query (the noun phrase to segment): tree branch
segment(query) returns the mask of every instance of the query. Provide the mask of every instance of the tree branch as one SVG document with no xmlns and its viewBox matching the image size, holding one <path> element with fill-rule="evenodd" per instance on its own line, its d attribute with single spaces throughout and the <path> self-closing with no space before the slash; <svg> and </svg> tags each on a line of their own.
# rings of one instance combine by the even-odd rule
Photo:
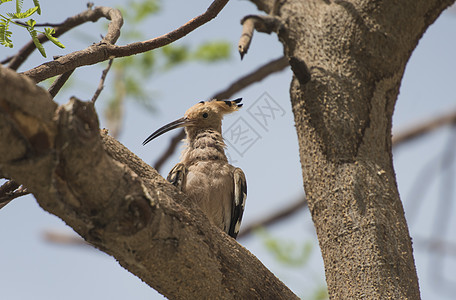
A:
<svg viewBox="0 0 456 300">
<path fill-rule="evenodd" d="M 75 16 L 67 18 L 67 19 L 56 27 L 54 36 L 58 37 L 70 30 L 86 22 L 95 22 L 103 17 L 109 19 L 111 21 L 108 27 L 108 32 L 106 36 L 103 40 L 103 42 L 115 43 L 120 35 L 120 29 L 123 23 L 123 19 L 119 10 L 107 7 L 96 7 L 92 9 L 90 8 L 83 12 Z M 8 67 L 16 71 L 19 67 L 29 56 L 36 48 L 35 43 L 31 40 L 14 56 L 4 61 L 10 60 Z M 48 41 L 47 37 L 43 34 L 39 34 L 37 37 L 41 44 Z M 65 73 L 61 72 L 49 77 Z M 71 71 L 69 69 L 64 72 Z"/>
<path fill-rule="evenodd" d="M 274 31 L 277 31 L 280 26 L 280 21 L 276 17 L 272 16 L 253 15 L 249 15 L 244 17 L 241 21 L 242 26 L 242 31 L 240 39 L 238 45 L 238 50 L 242 60 L 245 54 L 247 54 L 253 35 L 255 29 L 259 32 L 263 32 L 269 34 Z"/>
<path fill-rule="evenodd" d="M 124 57 L 149 51 L 169 44 L 183 37 L 197 28 L 215 18 L 225 5 L 227 4 L 228 0 L 214 0 L 205 13 L 194 18 L 179 28 L 159 37 L 145 41 L 132 43 L 124 46 L 118 46 L 104 42 L 93 45 L 83 50 L 77 51 L 64 56 L 55 61 L 48 62 L 23 73 L 37 82 L 40 82 L 46 79 L 63 73 L 81 66 L 96 64 L 111 58 Z"/>
<path fill-rule="evenodd" d="M 267 13 L 271 13 L 274 9 L 278 2 L 282 2 L 279 0 L 249 0 L 257 6 L 258 10 L 263 11 Z"/>
<path fill-rule="evenodd" d="M 254 23 L 255 19 L 251 18 L 247 19 L 243 19 L 241 22 L 242 26 L 242 31 L 240 39 L 238 45 L 238 52 L 240 53 L 241 61 L 246 53 L 247 54 L 254 32 Z"/>
<path fill-rule="evenodd" d="M 398 146 L 406 142 L 414 140 L 416 138 L 420 137 L 425 134 L 430 132 L 443 126 L 452 124 L 456 123 L 456 111 L 454 111 L 449 114 L 442 115 L 435 118 L 426 122 L 422 122 L 422 123 L 412 127 L 408 130 L 403 131 L 393 135 L 393 145 Z"/>
<path fill-rule="evenodd" d="M 22 196 L 25 195 L 29 194 L 29 193 L 26 188 L 25 188 L 18 183 L 13 180 L 9 180 L 1 186 L 0 187 L 0 209 L 7 205 L 10 202 L 14 199 Z"/>
<path fill-rule="evenodd" d="M 88 242 L 117 259 L 121 265 L 169 298 L 190 299 L 200 299 L 206 296 L 223 299 L 298 299 L 295 295 L 261 264 L 257 259 L 234 240 L 209 223 L 206 217 L 186 200 L 183 194 L 165 180 L 155 171 L 118 142 L 104 133 L 100 136 L 97 117 L 92 102 L 85 103 L 73 98 L 69 103 L 58 107 L 47 92 L 36 86 L 33 81 L 8 69 L 0 68 L 0 86 L 4 87 L 0 99 L 0 165 L 3 173 L 26 186 L 33 193 L 41 207 L 61 218 Z M 180 283 L 176 290 L 176 282 Z"/>
<path fill-rule="evenodd" d="M 280 57 L 269 62 L 261 66 L 255 70 L 239 78 L 222 91 L 215 94 L 211 99 L 217 99 L 221 100 L 230 98 L 231 96 L 256 82 L 260 82 L 261 81 L 268 76 L 274 73 L 281 71 L 289 66 L 287 57 Z"/>
<path fill-rule="evenodd" d="M 91 100 L 94 104 L 104 88 L 104 84 L 107 74 L 109 71 L 112 65 L 113 61 L 113 59 L 110 59 L 108 63 L 108 66 L 103 70 L 98 87 L 93 96 Z"/>
<path fill-rule="evenodd" d="M 67 245 L 89 246 L 91 247 L 93 246 L 84 240 L 79 236 L 74 234 L 70 234 L 60 233 L 52 231 L 45 231 L 43 235 L 45 240 L 52 243 Z"/>
<path fill-rule="evenodd" d="M 71 70 L 66 72 L 62 74 L 55 80 L 54 81 L 48 90 L 48 91 L 53 98 L 54 98 L 73 73 L 75 69 L 73 69 Z"/>
<path fill-rule="evenodd" d="M 437 238 L 423 238 L 417 237 L 419 238 L 414 238 L 414 244 L 420 248 L 422 248 L 427 251 L 436 253 L 443 256 L 448 255 L 452 256 L 456 256 L 456 245 L 455 243 L 451 241 L 447 241 Z"/>
<path fill-rule="evenodd" d="M 238 238 L 244 237 L 250 234 L 257 229 L 274 224 L 281 221 L 297 212 L 301 209 L 307 207 L 307 202 L 304 194 L 302 199 L 291 204 L 287 207 L 280 210 L 258 221 L 243 227 L 238 236 Z"/>
</svg>

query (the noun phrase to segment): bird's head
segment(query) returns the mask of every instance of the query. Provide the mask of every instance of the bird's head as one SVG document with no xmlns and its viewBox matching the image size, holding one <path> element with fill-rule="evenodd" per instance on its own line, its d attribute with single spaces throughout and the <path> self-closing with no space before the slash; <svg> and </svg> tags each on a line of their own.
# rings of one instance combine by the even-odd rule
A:
<svg viewBox="0 0 456 300">
<path fill-rule="evenodd" d="M 143 146 L 155 138 L 175 128 L 184 127 L 196 129 L 213 129 L 220 132 L 221 124 L 224 115 L 238 110 L 243 104 L 240 103 L 243 98 L 239 98 L 234 100 L 226 100 L 224 101 L 220 100 L 202 101 L 193 106 L 186 111 L 184 117 L 168 124 L 160 128 L 150 135 L 143 143 Z"/>
</svg>

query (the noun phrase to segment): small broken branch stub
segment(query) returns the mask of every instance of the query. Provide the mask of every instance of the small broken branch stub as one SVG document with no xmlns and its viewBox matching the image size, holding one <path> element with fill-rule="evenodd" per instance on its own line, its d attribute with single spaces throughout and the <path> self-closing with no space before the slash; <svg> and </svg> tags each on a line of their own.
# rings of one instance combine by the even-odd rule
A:
<svg viewBox="0 0 456 300">
<path fill-rule="evenodd" d="M 238 50 L 241 56 L 241 60 L 248 51 L 253 35 L 254 29 L 259 32 L 267 33 L 269 34 L 272 32 L 278 32 L 281 25 L 281 21 L 276 17 L 271 16 L 247 15 L 240 21 L 243 27 L 240 39 L 238 45 Z"/>
</svg>

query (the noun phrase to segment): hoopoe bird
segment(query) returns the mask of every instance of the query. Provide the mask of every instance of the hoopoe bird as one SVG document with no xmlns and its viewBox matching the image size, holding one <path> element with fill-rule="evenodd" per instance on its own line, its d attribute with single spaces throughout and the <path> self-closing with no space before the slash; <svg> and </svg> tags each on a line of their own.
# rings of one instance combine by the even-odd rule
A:
<svg viewBox="0 0 456 300">
<path fill-rule="evenodd" d="M 242 170 L 229 164 L 225 152 L 226 145 L 223 140 L 221 126 L 224 115 L 236 111 L 242 106 L 241 102 L 242 98 L 230 101 L 220 101 L 216 100 L 202 101 L 188 109 L 183 117 L 160 128 L 150 135 L 143 143 L 144 145 L 159 136 L 175 128 L 185 127 L 186 137 L 186 146 L 181 155 L 181 160 L 170 172 L 166 179 L 187 195 L 191 201 L 195 202 L 208 218 L 212 224 L 218 227 L 233 238 L 237 237 L 242 219 L 247 193 L 247 188 L 245 176 Z"/>
</svg>

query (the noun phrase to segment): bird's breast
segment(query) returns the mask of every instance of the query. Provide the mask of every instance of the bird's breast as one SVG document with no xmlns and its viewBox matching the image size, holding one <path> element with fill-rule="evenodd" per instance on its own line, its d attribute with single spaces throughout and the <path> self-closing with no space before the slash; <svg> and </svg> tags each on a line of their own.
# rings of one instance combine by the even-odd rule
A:
<svg viewBox="0 0 456 300">
<path fill-rule="evenodd" d="M 222 161 L 227 164 L 227 159 L 224 151 L 225 145 L 223 141 L 222 135 L 218 132 L 213 130 L 203 130 L 193 133 L 190 137 L 188 136 L 186 141 L 187 145 L 182 154 L 181 162 L 188 166 L 191 165 L 195 165 L 199 162 L 204 161 Z"/>
<path fill-rule="evenodd" d="M 215 225 L 225 231 L 228 230 L 231 217 L 231 212 L 232 200 L 234 189 L 234 184 L 232 174 L 234 167 L 226 163 L 218 161 L 199 161 L 188 167 L 186 183 L 183 190 L 191 200 L 195 202 L 211 221 Z"/>
</svg>

